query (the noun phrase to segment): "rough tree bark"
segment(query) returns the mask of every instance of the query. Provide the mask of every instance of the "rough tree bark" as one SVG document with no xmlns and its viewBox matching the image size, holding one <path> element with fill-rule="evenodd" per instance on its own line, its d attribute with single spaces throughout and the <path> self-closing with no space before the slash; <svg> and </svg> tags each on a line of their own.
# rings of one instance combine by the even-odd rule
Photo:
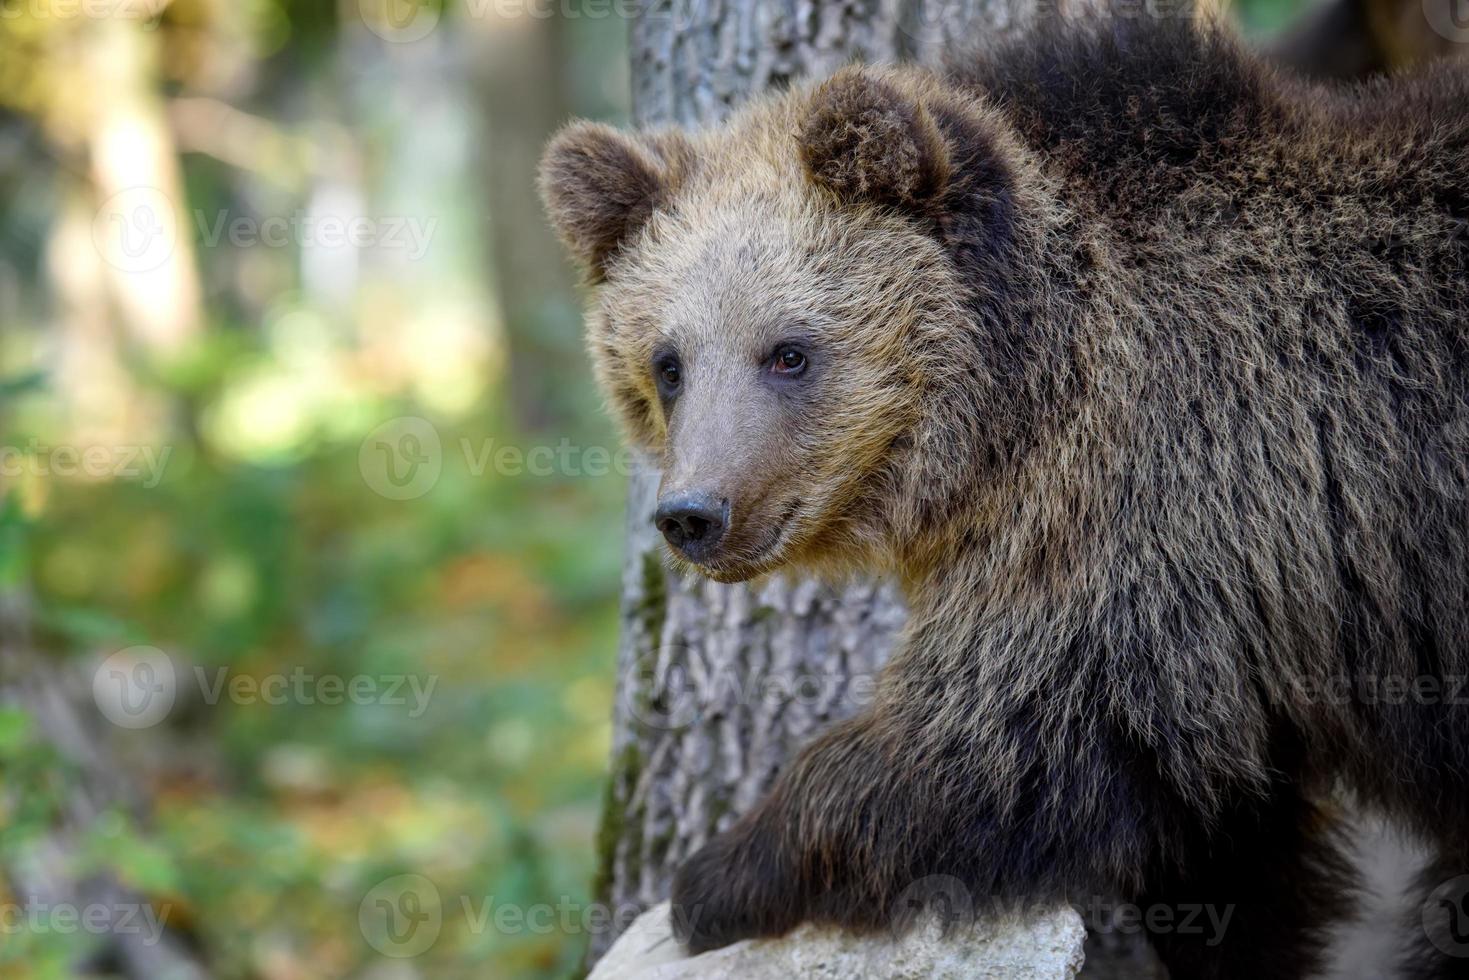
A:
<svg viewBox="0 0 1469 980">
<path fill-rule="evenodd" d="M 889 654 L 905 614 L 891 585 L 862 581 L 837 590 L 802 580 L 778 578 L 754 585 L 724 586 L 670 572 L 651 518 L 658 475 L 649 469 L 634 477 L 630 495 L 612 771 L 599 841 L 598 898 L 618 909 L 649 906 L 666 897 L 672 873 L 682 860 L 756 801 L 794 749 L 822 727 L 859 709 L 870 695 L 874 673 Z M 850 61 L 915 61 L 935 65 L 965 44 L 1019 29 L 1033 17 L 1059 10 L 1052 0 L 647 0 L 631 28 L 633 107 L 638 125 L 703 125 L 718 121 L 752 93 L 804 76 L 818 76 Z M 595 962 L 616 935 L 593 936 L 588 962 Z M 1073 10 L 1092 0 L 1070 0 Z"/>
</svg>

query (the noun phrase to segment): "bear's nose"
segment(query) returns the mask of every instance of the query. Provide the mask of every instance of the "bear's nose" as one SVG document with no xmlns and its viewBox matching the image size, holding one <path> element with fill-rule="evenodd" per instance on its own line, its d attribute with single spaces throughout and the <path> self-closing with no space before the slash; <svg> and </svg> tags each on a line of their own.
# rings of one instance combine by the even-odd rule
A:
<svg viewBox="0 0 1469 980">
<path fill-rule="evenodd" d="M 660 499 L 653 521 L 669 544 L 695 561 L 705 559 L 714 551 L 725 530 L 728 507 L 728 499 L 716 499 L 713 495 L 693 492 L 677 492 Z"/>
</svg>

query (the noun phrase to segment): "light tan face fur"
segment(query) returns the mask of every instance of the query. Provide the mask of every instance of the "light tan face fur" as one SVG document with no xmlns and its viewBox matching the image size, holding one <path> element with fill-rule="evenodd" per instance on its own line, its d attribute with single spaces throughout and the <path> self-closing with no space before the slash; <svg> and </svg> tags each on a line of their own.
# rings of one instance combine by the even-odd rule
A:
<svg viewBox="0 0 1469 980">
<path fill-rule="evenodd" d="M 939 366 L 941 324 L 953 321 L 952 298 L 960 293 L 942 249 L 911 220 L 877 206 L 840 201 L 808 178 L 796 146 L 801 101 L 795 95 L 756 107 L 712 133 L 638 138 L 591 126 L 561 140 L 620 140 L 564 159 L 561 171 L 552 171 L 555 144 L 548 156 L 545 193 L 563 236 L 601 278 L 588 315 L 588 340 L 599 379 L 630 437 L 662 460 L 661 502 L 689 493 L 726 506 L 724 532 L 710 553 L 679 554 L 716 580 L 740 581 L 787 564 L 851 566 L 881 553 L 889 517 L 883 511 L 921 415 L 925 377 Z M 566 209 L 597 207 L 610 195 L 560 190 L 554 183 L 619 165 L 627 159 L 658 169 L 658 200 L 649 217 L 600 258 Z M 794 346 L 806 364 L 796 377 L 773 371 L 773 361 Z M 669 358 L 677 359 L 678 384 L 671 392 L 657 380 Z"/>
</svg>

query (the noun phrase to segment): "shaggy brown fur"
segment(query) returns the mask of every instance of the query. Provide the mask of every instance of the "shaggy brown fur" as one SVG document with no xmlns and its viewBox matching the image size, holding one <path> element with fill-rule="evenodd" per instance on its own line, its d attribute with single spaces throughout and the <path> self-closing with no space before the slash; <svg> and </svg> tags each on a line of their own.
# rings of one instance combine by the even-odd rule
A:
<svg viewBox="0 0 1469 980">
<path fill-rule="evenodd" d="M 1223 943 L 1172 929 L 1154 938 L 1175 977 L 1301 977 L 1316 961 L 1318 928 L 1344 910 L 1349 879 L 1321 802 L 1343 785 L 1442 848 L 1441 874 L 1469 872 L 1469 352 L 1469 75 L 1451 65 L 1357 90 L 1310 89 L 1277 76 L 1214 30 L 1140 23 L 1047 31 L 938 79 L 913 70 L 859 69 L 755 103 L 714 132 L 646 137 L 579 125 L 549 148 L 543 187 L 557 227 L 602 285 L 588 320 L 596 368 L 632 438 L 664 456 L 666 492 L 697 487 L 725 500 L 726 540 L 701 570 L 734 581 L 789 565 L 892 570 L 912 603 L 906 644 L 884 672 L 876 705 L 810 744 L 759 807 L 687 862 L 673 888 L 688 943 L 696 951 L 815 919 L 874 929 L 907 919 L 914 882 L 957 881 L 976 905 L 1118 895 L 1149 904 L 1234 906 Z M 1463 975 L 1469 960 L 1418 957 L 1422 976 Z M 792 348 L 803 358 L 797 379 L 770 367 Z"/>
</svg>

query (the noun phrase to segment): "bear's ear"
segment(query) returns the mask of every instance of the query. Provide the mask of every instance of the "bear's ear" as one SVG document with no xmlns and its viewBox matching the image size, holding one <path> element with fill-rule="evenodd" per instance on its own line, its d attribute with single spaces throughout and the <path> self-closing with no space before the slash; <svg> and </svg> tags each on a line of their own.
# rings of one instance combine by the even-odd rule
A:
<svg viewBox="0 0 1469 980">
<path fill-rule="evenodd" d="M 647 222 L 656 207 L 670 197 L 691 156 L 691 147 L 681 134 L 671 131 L 650 136 L 630 136 L 603 124 L 580 121 L 563 128 L 549 144 L 540 163 L 539 181 L 541 194 L 555 230 L 574 256 L 584 265 L 595 282 L 604 279 L 609 262 L 621 246 Z"/>
<path fill-rule="evenodd" d="M 950 169 L 949 148 L 943 135 L 923 105 L 871 69 L 846 68 L 833 75 L 815 91 L 799 135 L 800 154 L 812 180 L 848 200 L 863 199 L 910 208 L 922 207 L 938 197 L 946 186 Z"/>
</svg>

